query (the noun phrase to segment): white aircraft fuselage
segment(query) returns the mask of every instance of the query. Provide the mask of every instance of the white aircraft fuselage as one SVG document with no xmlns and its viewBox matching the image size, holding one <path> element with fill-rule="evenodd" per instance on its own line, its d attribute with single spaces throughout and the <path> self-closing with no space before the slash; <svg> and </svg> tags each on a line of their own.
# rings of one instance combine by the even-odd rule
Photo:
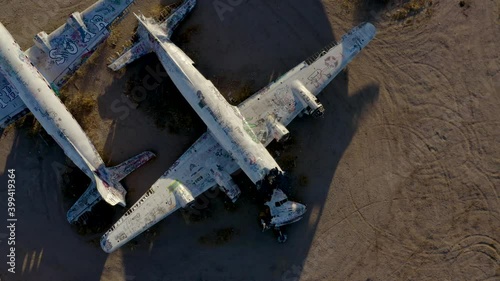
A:
<svg viewBox="0 0 500 281">
<path fill-rule="evenodd" d="M 120 184 L 112 183 L 111 176 L 105 166 L 102 159 L 78 123 L 56 95 L 50 85 L 40 72 L 35 68 L 28 57 L 20 48 L 6 28 L 0 22 L 0 71 L 17 91 L 22 100 L 47 132 L 60 146 L 68 157 L 88 176 L 96 183 L 97 188 L 103 199 L 112 205 L 119 204 L 125 206 L 125 190 Z"/>
<path fill-rule="evenodd" d="M 149 39 L 153 49 L 176 86 L 191 106 L 204 122 L 213 136 L 232 157 L 251 180 L 256 183 L 263 179 L 272 169 L 282 170 L 275 160 L 259 140 L 242 115 L 237 107 L 230 105 L 213 84 L 210 80 L 206 79 L 195 67 L 192 60 L 179 48 L 169 40 L 164 39 L 168 35 L 156 24 L 142 21 L 143 25 L 150 33 Z"/>
</svg>

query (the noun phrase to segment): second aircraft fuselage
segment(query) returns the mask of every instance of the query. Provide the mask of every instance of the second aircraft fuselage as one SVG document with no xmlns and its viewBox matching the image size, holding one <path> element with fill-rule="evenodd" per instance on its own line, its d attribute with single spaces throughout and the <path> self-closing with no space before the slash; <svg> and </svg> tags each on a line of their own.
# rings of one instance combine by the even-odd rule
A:
<svg viewBox="0 0 500 281">
<path fill-rule="evenodd" d="M 125 205 L 125 192 L 123 188 L 117 189 L 111 188 L 107 182 L 108 176 L 102 159 L 78 123 L 53 91 L 48 82 L 33 65 L 28 57 L 20 48 L 6 28 L 0 23 L 0 56 L 0 72 L 18 92 L 22 100 L 47 132 L 60 146 L 68 157 L 91 179 L 98 178 L 101 182 L 97 183 L 98 190 L 106 201 L 113 205 L 119 203 Z"/>
<path fill-rule="evenodd" d="M 178 89 L 207 126 L 209 131 L 225 150 L 229 152 L 241 168 L 254 183 L 259 182 L 271 170 L 275 168 L 281 169 L 262 143 L 258 140 L 255 134 L 239 111 L 237 107 L 230 105 L 209 79 L 208 80 L 195 68 L 191 59 L 179 48 L 169 40 L 160 40 L 155 36 L 149 37 L 162 64 Z M 147 26 L 153 32 L 149 34 L 155 34 L 154 26 Z"/>
</svg>

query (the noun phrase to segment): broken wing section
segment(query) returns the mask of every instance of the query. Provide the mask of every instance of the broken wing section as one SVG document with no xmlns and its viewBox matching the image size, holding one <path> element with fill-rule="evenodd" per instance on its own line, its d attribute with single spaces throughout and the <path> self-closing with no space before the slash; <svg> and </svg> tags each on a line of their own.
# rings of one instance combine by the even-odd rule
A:
<svg viewBox="0 0 500 281">
<path fill-rule="evenodd" d="M 355 56 L 374 38 L 376 31 L 375 27 L 369 23 L 363 23 L 344 35 L 340 43 L 329 45 L 320 52 L 309 59 L 303 62 L 272 83 L 253 95 L 238 106 L 240 111 L 263 144 L 267 145 L 274 139 L 281 141 L 289 135 L 286 126 L 298 115 L 304 113 L 319 116 L 323 113 L 323 107 L 316 97 Z"/>
<path fill-rule="evenodd" d="M 224 174 L 230 174 L 240 169 L 230 156 L 208 132 L 201 136 L 160 178 L 103 236 L 101 240 L 101 247 L 108 253 L 112 252 L 149 228 L 181 207 L 186 207 L 198 196 L 209 189 L 224 181 L 213 175 L 213 167 L 223 167 Z"/>
</svg>

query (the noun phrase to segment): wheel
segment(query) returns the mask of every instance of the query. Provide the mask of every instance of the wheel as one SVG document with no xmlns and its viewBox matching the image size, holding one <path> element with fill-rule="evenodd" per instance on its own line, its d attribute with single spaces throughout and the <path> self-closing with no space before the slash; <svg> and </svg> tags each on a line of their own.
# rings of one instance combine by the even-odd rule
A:
<svg viewBox="0 0 500 281">
<path fill-rule="evenodd" d="M 287 240 L 287 235 L 282 233 L 281 234 L 281 230 L 277 239 L 279 243 L 285 243 Z"/>
</svg>

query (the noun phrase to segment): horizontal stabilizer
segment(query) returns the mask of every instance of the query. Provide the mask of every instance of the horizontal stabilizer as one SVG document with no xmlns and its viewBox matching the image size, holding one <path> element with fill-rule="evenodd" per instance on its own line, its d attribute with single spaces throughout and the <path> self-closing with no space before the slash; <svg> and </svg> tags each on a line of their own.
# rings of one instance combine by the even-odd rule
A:
<svg viewBox="0 0 500 281">
<path fill-rule="evenodd" d="M 112 205 L 119 204 L 124 206 L 124 202 L 113 202 L 113 198 L 109 196 L 109 191 L 113 189 L 117 190 L 119 192 L 123 191 L 123 196 L 124 198 L 125 191 L 120 183 L 121 180 L 153 158 L 156 154 L 146 151 L 135 156 L 116 166 L 108 168 L 106 167 L 94 178 L 88 188 L 84 193 L 70 209 L 67 214 L 67 218 L 70 223 L 78 222 L 84 214 L 91 211 L 93 207 L 103 199 L 108 203 Z M 101 195 L 102 189 L 105 192 Z M 107 196 L 107 198 L 103 198 L 102 196 Z M 109 182 L 111 186 L 107 185 Z M 97 187 L 101 189 L 100 191 Z"/>
<path fill-rule="evenodd" d="M 196 0 L 185 0 L 166 20 L 161 23 L 157 23 L 154 19 L 145 17 L 142 15 L 136 15 L 139 25 L 136 33 L 139 35 L 140 41 L 122 55 L 111 64 L 108 67 L 114 71 L 116 71 L 131 63 L 141 57 L 153 51 L 151 42 L 149 41 L 151 32 L 157 37 L 161 38 L 164 40 L 169 39 L 178 25 L 194 7 L 196 4 Z"/>
<path fill-rule="evenodd" d="M 68 222 L 73 223 L 79 221 L 82 216 L 86 213 L 90 212 L 93 207 L 102 200 L 102 198 L 97 189 L 94 181 L 92 181 L 88 188 L 84 193 L 70 209 L 67 213 L 67 218 Z"/>
<path fill-rule="evenodd" d="M 155 157 L 155 154 L 149 151 L 144 152 L 135 156 L 116 166 L 107 168 L 111 175 L 111 182 L 118 182 L 127 176 L 132 172 L 140 167 L 150 160 Z"/>
<path fill-rule="evenodd" d="M 174 13 L 167 18 L 164 22 L 160 24 L 161 27 L 166 30 L 167 37 L 169 38 L 173 35 L 172 34 L 175 29 L 179 24 L 194 7 L 196 4 L 196 0 L 186 0 L 183 4 L 176 9 Z"/>
<path fill-rule="evenodd" d="M 114 71 L 116 71 L 131 63 L 137 59 L 151 52 L 152 51 L 147 41 L 140 41 L 122 55 L 111 64 L 108 67 Z"/>
</svg>

